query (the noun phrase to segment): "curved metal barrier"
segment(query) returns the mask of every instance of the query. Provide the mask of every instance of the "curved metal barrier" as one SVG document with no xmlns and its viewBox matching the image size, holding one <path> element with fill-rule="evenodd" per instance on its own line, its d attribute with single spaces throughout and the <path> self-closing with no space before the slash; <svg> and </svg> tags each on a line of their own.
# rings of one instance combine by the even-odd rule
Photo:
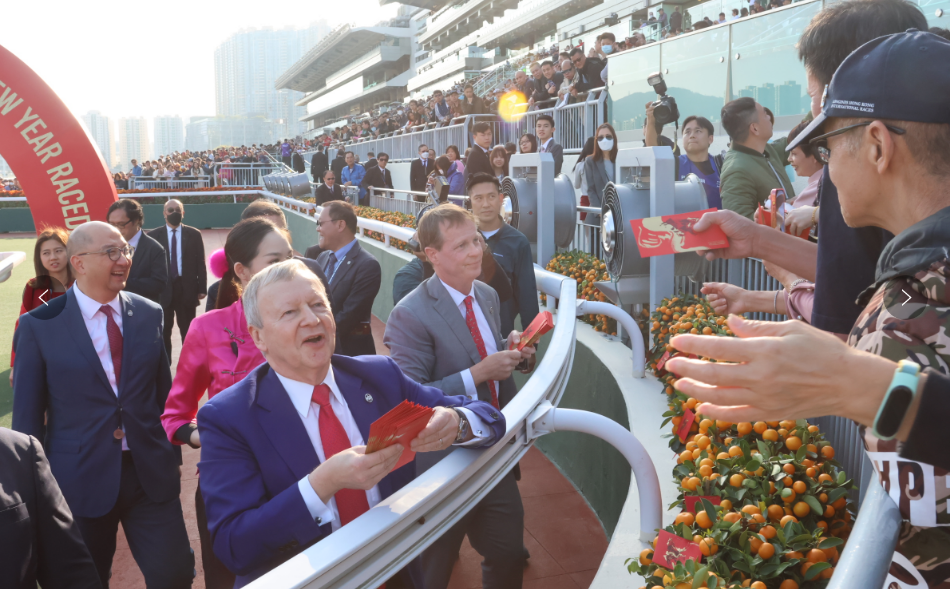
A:
<svg viewBox="0 0 950 589">
<path fill-rule="evenodd" d="M 480 501 L 518 462 L 538 436 L 556 431 L 580 431 L 601 437 L 618 448 L 630 463 L 640 494 L 640 538 L 645 542 L 650 540 L 662 521 L 662 504 L 657 473 L 647 453 L 632 433 L 604 416 L 582 411 L 557 409 L 571 372 L 576 341 L 576 285 L 575 280 L 535 267 L 538 289 L 552 300 L 556 298 L 563 313 L 558 314 L 546 352 L 527 383 L 503 410 L 507 423 L 506 434 L 492 448 L 472 450 L 459 448 L 414 481 L 363 515 L 334 533 L 332 542 L 319 542 L 247 586 L 255 589 L 313 587 L 375 587 L 386 581 L 436 540 Z M 360 217 L 359 229 L 380 232 L 388 238 L 408 239 L 413 230 Z M 300 202 L 263 192 L 264 196 L 285 207 L 298 206 Z"/>
</svg>

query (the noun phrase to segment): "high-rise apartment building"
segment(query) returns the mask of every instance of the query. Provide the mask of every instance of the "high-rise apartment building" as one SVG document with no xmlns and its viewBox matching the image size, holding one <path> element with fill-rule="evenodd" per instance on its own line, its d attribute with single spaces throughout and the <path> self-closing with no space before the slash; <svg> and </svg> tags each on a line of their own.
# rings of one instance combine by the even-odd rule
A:
<svg viewBox="0 0 950 589">
<path fill-rule="evenodd" d="M 184 150 L 184 129 L 183 122 L 180 116 L 176 115 L 174 116 L 156 116 L 153 121 L 154 152 L 156 156 L 163 155 L 168 155 L 174 152 L 179 152 Z"/>
<path fill-rule="evenodd" d="M 119 158 L 118 167 L 122 170 L 127 170 L 131 168 L 130 159 L 135 159 L 141 162 L 150 157 L 147 121 L 144 117 L 119 118 Z"/>
<path fill-rule="evenodd" d="M 301 92 L 275 89 L 275 80 L 331 30 L 325 20 L 312 22 L 306 29 L 287 28 L 278 30 L 269 27 L 260 29 L 243 29 L 230 37 L 215 49 L 215 75 L 216 115 L 228 117 L 262 117 L 275 123 L 279 135 L 293 136 L 302 132 L 305 126 L 298 120 L 305 115 L 305 109 L 294 104 L 304 96 Z"/>
<path fill-rule="evenodd" d="M 107 165 L 112 169 L 117 163 L 117 159 L 118 155 L 116 151 L 113 122 L 109 117 L 103 115 L 98 111 L 90 111 L 82 116 L 82 120 L 89 131 L 101 154 Z"/>
</svg>

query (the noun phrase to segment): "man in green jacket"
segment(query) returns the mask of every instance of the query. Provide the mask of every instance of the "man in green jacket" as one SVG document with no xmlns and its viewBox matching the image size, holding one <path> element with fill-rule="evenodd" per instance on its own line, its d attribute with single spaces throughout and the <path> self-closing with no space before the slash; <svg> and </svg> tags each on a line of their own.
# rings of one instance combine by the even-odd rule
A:
<svg viewBox="0 0 950 589">
<path fill-rule="evenodd" d="M 783 188 L 789 200 L 795 196 L 794 188 L 785 171 L 785 166 L 789 164 L 785 150 L 787 138 L 768 143 L 773 133 L 772 123 L 763 106 L 750 97 L 742 97 L 726 104 L 721 111 L 722 126 L 730 136 L 732 143 L 722 168 L 720 190 L 723 208 L 752 219 L 758 205 L 766 202 L 773 188 Z"/>
</svg>

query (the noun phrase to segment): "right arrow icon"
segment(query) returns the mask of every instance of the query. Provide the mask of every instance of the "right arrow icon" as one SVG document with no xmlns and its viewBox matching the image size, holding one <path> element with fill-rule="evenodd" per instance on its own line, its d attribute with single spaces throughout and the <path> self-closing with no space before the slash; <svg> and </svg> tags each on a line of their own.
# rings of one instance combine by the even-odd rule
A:
<svg viewBox="0 0 950 589">
<path fill-rule="evenodd" d="M 911 297 L 912 298 L 910 294 L 909 294 L 904 290 L 902 290 L 903 294 L 904 294 L 907 296 L 907 300 L 905 300 L 902 304 L 902 306 L 906 305 L 906 303 L 910 301 Z"/>
</svg>

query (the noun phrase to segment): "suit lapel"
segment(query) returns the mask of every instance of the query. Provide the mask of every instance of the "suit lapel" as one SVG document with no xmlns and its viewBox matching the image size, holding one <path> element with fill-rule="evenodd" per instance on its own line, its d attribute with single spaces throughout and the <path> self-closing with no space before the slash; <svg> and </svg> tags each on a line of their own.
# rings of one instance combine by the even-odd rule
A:
<svg viewBox="0 0 950 589">
<path fill-rule="evenodd" d="M 68 330 L 78 349 L 82 354 L 86 361 L 93 369 L 108 392 L 112 394 L 112 389 L 93 344 L 74 294 L 69 289 L 66 294 L 67 298 L 67 306 L 64 314 L 66 318 Z"/>
<path fill-rule="evenodd" d="M 474 288 L 475 298 L 484 315 L 485 315 L 497 344 L 503 337 L 500 333 L 500 322 L 499 311 L 492 302 L 489 296 L 480 287 L 480 283 L 476 282 Z"/>
<path fill-rule="evenodd" d="M 353 265 L 353 262 L 358 254 L 360 246 L 358 240 L 354 244 L 344 257 L 343 259 L 338 261 L 337 266 L 338 266 L 333 277 L 334 282 L 331 281 L 331 291 L 335 291 L 337 285 L 341 284 L 343 279 Z"/>
<path fill-rule="evenodd" d="M 437 276 L 432 276 L 428 281 L 427 288 L 430 295 L 434 300 L 434 307 L 447 324 L 451 332 L 455 334 L 461 344 L 468 353 L 472 362 L 477 363 L 482 360 L 470 331 L 459 309 Z"/>
<path fill-rule="evenodd" d="M 288 395 L 273 370 L 268 367 L 263 377 L 256 382 L 257 416 L 262 428 L 281 457 L 290 468 L 296 478 L 300 479 L 309 474 L 320 462 L 306 429 Z M 262 370 L 255 373 L 261 374 Z"/>
<path fill-rule="evenodd" d="M 141 318 L 135 314 L 136 306 L 131 297 L 123 291 L 119 294 L 121 311 L 120 312 L 123 316 L 123 346 L 122 361 L 123 367 L 131 367 L 131 361 L 139 343 L 140 330 L 136 328 L 138 320 Z M 117 384 L 118 391 L 120 397 L 124 389 L 123 384 L 127 381 L 130 370 L 121 370 L 120 376 L 120 380 Z"/>
</svg>

